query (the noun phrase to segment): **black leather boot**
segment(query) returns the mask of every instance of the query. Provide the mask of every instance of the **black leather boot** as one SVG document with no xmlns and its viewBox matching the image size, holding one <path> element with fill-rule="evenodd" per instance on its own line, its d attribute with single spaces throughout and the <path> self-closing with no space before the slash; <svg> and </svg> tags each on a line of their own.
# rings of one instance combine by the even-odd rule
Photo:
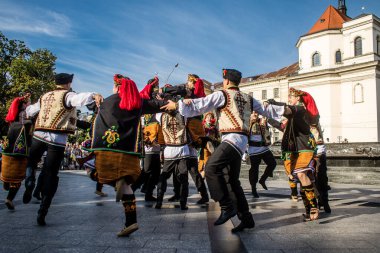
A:
<svg viewBox="0 0 380 253">
<path fill-rule="evenodd" d="M 146 193 L 145 196 L 145 201 L 149 202 L 152 201 L 157 201 L 157 198 L 154 197 L 153 194 L 149 193 L 151 194 Z"/>
<path fill-rule="evenodd" d="M 29 167 L 28 167 L 26 171 L 25 186 L 25 191 L 23 197 L 23 203 L 26 204 L 30 202 L 32 197 L 33 190 L 35 186 L 35 172 L 33 168 Z"/>
<path fill-rule="evenodd" d="M 204 204 L 209 202 L 209 198 L 208 193 L 206 188 L 203 189 L 203 187 L 200 193 L 201 193 L 201 199 L 196 202 L 198 204 Z"/>
<path fill-rule="evenodd" d="M 259 198 L 259 196 L 257 192 L 257 189 L 256 188 L 252 188 L 252 194 L 254 198 Z"/>
<path fill-rule="evenodd" d="M 187 201 L 180 201 L 180 204 L 181 210 L 188 210 Z"/>
<path fill-rule="evenodd" d="M 162 207 L 163 200 L 163 196 L 162 194 L 158 194 L 157 197 L 157 201 L 155 207 L 155 209 L 161 209 Z"/>
<path fill-rule="evenodd" d="M 45 219 L 52 200 L 52 198 L 44 196 L 43 195 L 42 199 L 39 210 L 38 209 L 37 221 L 38 225 L 43 226 L 47 225 L 46 224 Z"/>
<path fill-rule="evenodd" d="M 42 207 L 38 210 L 37 221 L 38 225 L 43 226 L 45 226 L 46 225 L 45 218 L 48 212 L 48 209 L 42 208 Z"/>
<path fill-rule="evenodd" d="M 234 207 L 232 203 L 229 205 L 222 205 L 221 203 L 221 213 L 219 217 L 214 223 L 215 226 L 224 224 L 226 222 L 230 219 L 236 215 L 237 215 L 237 211 L 235 207 Z"/>
<path fill-rule="evenodd" d="M 180 201 L 180 196 L 174 195 L 168 199 L 168 202 L 176 202 Z"/>
<path fill-rule="evenodd" d="M 242 231 L 247 228 L 248 229 L 253 228 L 255 227 L 255 223 L 252 214 L 249 212 L 247 212 L 243 214 L 241 218 L 241 223 L 236 227 L 230 231 L 234 233 Z"/>
</svg>

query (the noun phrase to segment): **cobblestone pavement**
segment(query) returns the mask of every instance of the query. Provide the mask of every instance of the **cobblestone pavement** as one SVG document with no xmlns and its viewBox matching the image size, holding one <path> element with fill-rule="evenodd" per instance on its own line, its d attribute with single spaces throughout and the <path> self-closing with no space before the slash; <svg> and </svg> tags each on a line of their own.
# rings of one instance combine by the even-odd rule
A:
<svg viewBox="0 0 380 253">
<path fill-rule="evenodd" d="M 123 226 L 124 219 L 122 206 L 114 200 L 115 193 L 111 187 L 105 186 L 104 190 L 109 197 L 99 197 L 94 194 L 96 184 L 79 171 L 66 171 L 60 173 L 60 181 L 58 191 L 46 219 L 47 227 L 39 227 L 36 223 L 36 216 L 39 205 L 35 200 L 27 205 L 22 204 L 21 198 L 24 188 L 21 189 L 15 200 L 16 211 L 9 211 L 4 204 L 0 205 L 0 252 L 175 252 L 179 253 L 192 252 L 261 252 L 269 253 L 300 252 L 361 252 L 365 253 L 380 252 L 380 186 L 371 186 L 332 184 L 331 199 L 332 214 L 328 215 L 322 212 L 320 220 L 312 222 L 303 222 L 301 215 L 303 211 L 302 201 L 294 202 L 289 199 L 290 192 L 285 181 L 268 181 L 269 191 L 259 189 L 260 199 L 252 198 L 247 180 L 242 181 L 256 224 L 256 228 L 234 235 L 229 230 L 239 222 L 236 217 L 222 226 L 214 227 L 212 223 L 219 215 L 218 205 L 212 202 L 208 205 L 199 206 L 194 203 L 200 198 L 192 183 L 190 193 L 189 210 L 181 211 L 178 205 L 166 201 L 160 211 L 153 208 L 154 203 L 145 202 L 143 194 L 137 192 L 138 220 L 140 229 L 128 238 L 119 238 L 115 235 Z M 165 200 L 172 195 L 172 190 L 169 186 Z M 0 198 L 5 199 L 6 191 L 1 191 Z"/>
</svg>

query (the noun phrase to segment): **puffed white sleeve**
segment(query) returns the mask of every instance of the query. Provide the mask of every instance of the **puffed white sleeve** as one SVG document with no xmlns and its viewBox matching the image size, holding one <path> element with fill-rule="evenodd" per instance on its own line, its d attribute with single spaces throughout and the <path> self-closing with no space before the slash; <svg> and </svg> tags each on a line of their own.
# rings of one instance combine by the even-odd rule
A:
<svg viewBox="0 0 380 253">
<path fill-rule="evenodd" d="M 207 96 L 202 98 L 192 99 L 190 104 L 189 105 L 185 104 L 182 100 L 178 102 L 178 110 L 181 115 L 187 117 L 192 117 L 204 114 L 205 113 L 213 110 L 223 106 L 225 103 L 225 97 L 222 92 L 223 91 L 219 91 L 211 94 Z"/>
<path fill-rule="evenodd" d="M 26 114 L 28 118 L 34 117 L 38 112 L 39 114 L 40 108 L 40 100 L 38 100 L 35 104 L 29 105 L 26 109 Z"/>
<path fill-rule="evenodd" d="M 87 105 L 92 103 L 93 102 L 94 102 L 93 96 L 96 94 L 92 92 L 74 93 L 76 92 L 68 92 L 65 99 L 66 105 L 69 107 L 79 107 Z"/>
</svg>

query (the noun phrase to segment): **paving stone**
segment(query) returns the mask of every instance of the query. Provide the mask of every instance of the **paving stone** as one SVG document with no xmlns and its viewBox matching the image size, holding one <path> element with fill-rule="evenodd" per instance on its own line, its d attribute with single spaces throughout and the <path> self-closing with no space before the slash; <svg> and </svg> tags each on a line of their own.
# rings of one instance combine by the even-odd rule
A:
<svg viewBox="0 0 380 253">
<path fill-rule="evenodd" d="M 302 202 L 294 202 L 289 199 L 290 191 L 286 181 L 268 181 L 269 191 L 259 189 L 260 199 L 253 199 L 250 194 L 250 186 L 248 180 L 242 179 L 242 185 L 247 193 L 247 199 L 256 223 L 256 227 L 234 235 L 229 231 L 240 222 L 236 217 L 222 226 L 213 227 L 212 223 L 220 213 L 219 209 L 213 210 L 207 208 L 220 206 L 211 201 L 209 206 L 199 206 L 195 204 L 199 196 L 191 180 L 189 210 L 181 212 L 178 203 L 165 202 L 164 209 L 156 210 L 153 203 L 144 202 L 144 194 L 136 192 L 139 230 L 129 237 L 119 238 L 115 235 L 124 227 L 124 215 L 121 203 L 115 203 L 113 188 L 106 186 L 103 190 L 110 195 L 104 199 L 94 195 L 95 185 L 88 177 L 60 172 L 60 185 L 46 219 L 48 224 L 44 228 L 36 225 L 36 217 L 39 206 L 38 200 L 26 205 L 22 204 L 23 185 L 15 200 L 17 211 L 11 212 L 0 204 L 0 252 L 136 252 L 140 253 L 151 252 L 187 253 L 194 252 L 212 252 L 215 243 L 241 243 L 243 252 L 266 253 L 292 252 L 299 253 L 325 253 L 329 252 L 346 253 L 369 253 L 380 252 L 380 227 L 378 223 L 380 219 L 379 204 L 380 186 L 367 186 L 331 184 L 333 189 L 330 193 L 332 212 L 329 216 L 322 211 L 318 221 L 303 223 L 301 214 L 305 211 Z M 5 199 L 6 191 L 0 191 L 0 199 Z M 173 190 L 169 188 L 166 199 L 171 196 Z M 213 245 L 209 238 L 214 238 Z"/>
</svg>

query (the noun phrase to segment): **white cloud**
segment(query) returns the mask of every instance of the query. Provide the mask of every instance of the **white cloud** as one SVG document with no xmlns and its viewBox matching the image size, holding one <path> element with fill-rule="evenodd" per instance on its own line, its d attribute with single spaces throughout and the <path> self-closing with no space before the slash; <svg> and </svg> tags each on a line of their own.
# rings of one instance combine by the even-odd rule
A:
<svg viewBox="0 0 380 253">
<path fill-rule="evenodd" d="M 0 30 L 31 34 L 43 34 L 54 37 L 63 37 L 67 36 L 70 32 L 71 28 L 71 24 L 70 19 L 66 16 L 62 14 L 45 9 L 31 7 L 25 8 L 23 6 L 19 6 L 13 3 L 2 2 L 0 5 Z"/>
</svg>

